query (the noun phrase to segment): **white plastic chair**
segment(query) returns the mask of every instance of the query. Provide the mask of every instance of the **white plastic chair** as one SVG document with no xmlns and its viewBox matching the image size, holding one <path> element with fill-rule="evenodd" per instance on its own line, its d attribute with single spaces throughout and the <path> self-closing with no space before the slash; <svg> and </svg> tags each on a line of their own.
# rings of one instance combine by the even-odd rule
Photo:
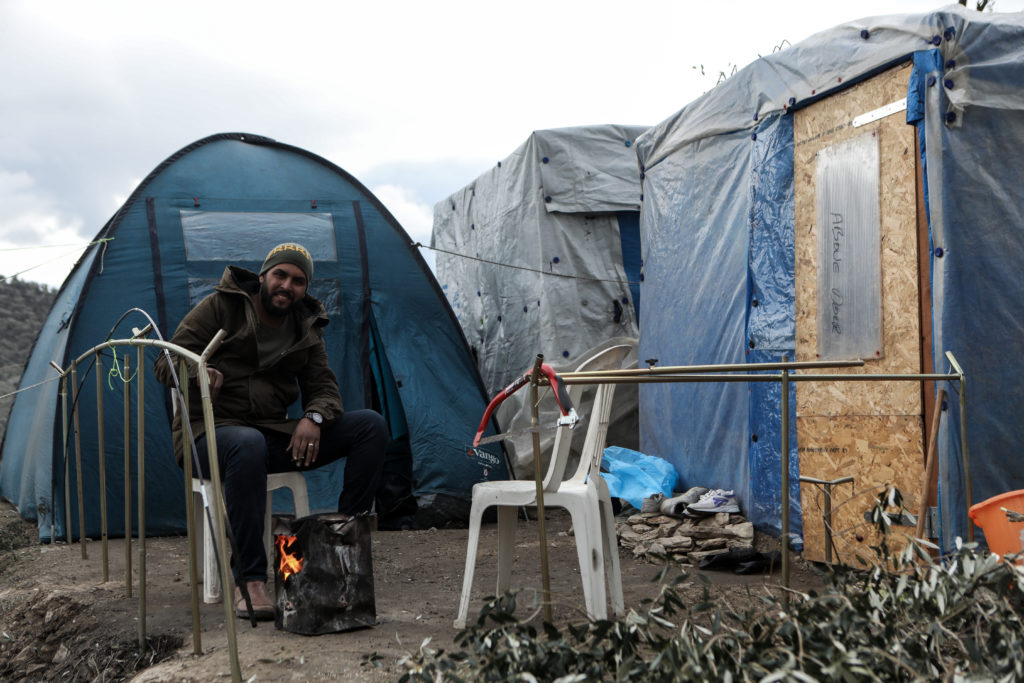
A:
<svg viewBox="0 0 1024 683">
<path fill-rule="evenodd" d="M 577 470 L 568 480 L 562 480 L 569 454 L 573 433 L 565 427 L 559 428 L 543 484 L 545 507 L 563 507 L 570 513 L 577 547 L 587 613 L 593 619 L 607 618 L 607 597 L 610 590 L 613 615 L 621 615 L 624 609 L 614 516 L 607 486 L 599 471 L 615 385 L 599 384 L 589 414 L 589 422 Z M 536 504 L 536 482 L 531 480 L 480 482 L 473 486 L 464 581 L 457 616 L 454 622 L 455 628 L 464 628 L 467 618 L 483 513 L 488 507 L 498 506 L 498 572 L 496 594 L 501 595 L 510 588 L 515 532 L 518 508 Z M 596 354 L 577 367 L 577 371 L 619 369 L 633 347 L 627 344 L 613 346 Z M 578 406 L 583 386 L 578 384 L 567 387 L 574 406 Z"/>
<path fill-rule="evenodd" d="M 212 485 L 210 481 L 192 478 L 192 500 L 197 532 L 200 536 L 196 538 L 198 558 L 196 563 L 203 565 L 204 603 L 218 603 L 222 598 L 222 589 L 214 549 L 215 537 L 209 526 L 209 519 L 204 512 L 201 491 L 202 484 Z M 275 558 L 275 554 L 271 536 L 273 490 L 286 488 L 291 489 L 296 517 L 302 517 L 309 514 L 308 493 L 304 476 L 299 472 L 267 474 L 267 505 L 264 523 L 264 546 L 268 559 L 268 570 L 273 571 Z"/>
<path fill-rule="evenodd" d="M 205 513 L 202 495 L 203 485 L 212 486 L 211 482 L 194 476 L 191 483 L 193 512 L 196 528 L 197 565 L 203 565 L 204 603 L 218 603 L 222 597 L 220 577 L 217 567 L 215 547 L 215 536 L 209 525 L 210 520 Z M 273 570 L 275 554 L 271 536 L 273 491 L 282 488 L 289 488 L 292 494 L 294 511 L 297 518 L 309 515 L 308 493 L 305 478 L 300 472 L 268 474 L 266 510 L 264 521 L 263 543 L 268 559 L 268 572 Z M 172 414 L 177 415 L 180 398 L 177 390 L 172 388 L 171 392 Z"/>
</svg>

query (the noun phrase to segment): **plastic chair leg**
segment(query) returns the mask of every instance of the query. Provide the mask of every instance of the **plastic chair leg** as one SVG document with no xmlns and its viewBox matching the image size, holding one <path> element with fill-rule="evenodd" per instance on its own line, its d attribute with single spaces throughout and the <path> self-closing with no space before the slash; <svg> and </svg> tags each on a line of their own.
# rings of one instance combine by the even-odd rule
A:
<svg viewBox="0 0 1024 683">
<path fill-rule="evenodd" d="M 222 598 L 223 592 L 216 561 L 215 536 L 210 528 L 203 504 L 201 490 L 201 480 L 194 478 L 192 484 L 194 513 L 196 521 L 196 532 L 202 535 L 197 540 L 197 563 L 203 566 L 203 599 L 205 603 L 218 603 Z M 268 562 L 268 577 L 273 577 L 275 557 L 276 553 L 272 541 L 272 491 L 281 488 L 288 488 L 292 493 L 296 517 L 308 516 L 309 512 L 308 492 L 303 474 L 296 472 L 268 474 L 267 495 L 267 507 L 264 520 L 263 542 Z"/>
<path fill-rule="evenodd" d="M 460 629 L 465 627 L 471 593 L 478 546 L 483 507 L 475 504 L 471 507 L 469 523 L 469 534 L 467 544 L 466 560 L 463 585 L 457 615 L 454 621 L 454 627 Z"/>
<path fill-rule="evenodd" d="M 518 508 L 510 506 L 498 506 L 497 516 L 498 522 L 498 566 L 496 590 L 495 596 L 502 596 L 511 587 L 511 575 L 514 558 L 514 543 L 517 521 Z"/>
<path fill-rule="evenodd" d="M 196 525 L 195 530 L 200 536 L 197 540 L 197 566 L 202 564 L 203 599 L 204 603 L 211 604 L 220 602 L 222 595 L 222 588 L 216 560 L 215 535 L 212 531 L 203 503 L 200 480 L 193 480 L 193 508 Z"/>
<path fill-rule="evenodd" d="M 273 579 L 275 574 L 276 552 L 272 536 L 273 516 L 272 509 L 273 491 L 282 488 L 288 488 L 292 494 L 294 511 L 296 518 L 307 516 L 309 512 L 308 493 L 304 477 L 301 473 L 295 472 L 268 474 L 267 495 L 267 502 L 264 523 L 264 548 L 267 555 L 268 578 Z"/>
<path fill-rule="evenodd" d="M 615 530 L 614 515 L 610 500 L 601 500 L 599 504 L 600 508 L 603 537 L 604 564 L 607 575 L 607 582 L 611 598 L 612 614 L 619 617 L 624 613 L 624 599 L 621 580 L 621 573 L 617 543 L 617 535 Z"/>
<path fill-rule="evenodd" d="M 191 496 L 192 513 L 195 526 L 196 542 L 196 565 L 200 574 L 200 581 L 205 584 L 205 568 L 204 561 L 207 555 L 204 542 L 206 537 L 205 512 L 201 500 L 201 496 L 193 489 Z"/>
<path fill-rule="evenodd" d="M 273 490 L 268 488 L 266 495 L 266 508 L 264 520 L 263 540 L 263 544 L 267 559 L 267 574 L 269 578 L 274 577 L 276 553 L 272 536 L 272 512 Z"/>
<path fill-rule="evenodd" d="M 580 505 L 571 507 L 570 512 L 575 531 L 576 543 L 584 592 L 585 603 L 588 615 L 593 619 L 607 619 L 607 602 L 605 586 L 605 556 L 602 548 L 603 540 L 599 515 L 587 514 L 588 508 L 587 501 L 579 500 Z"/>
<path fill-rule="evenodd" d="M 304 478 L 301 486 L 293 486 L 289 487 L 292 492 L 295 514 L 297 518 L 310 515 L 310 509 L 308 499 L 308 493 Z"/>
</svg>

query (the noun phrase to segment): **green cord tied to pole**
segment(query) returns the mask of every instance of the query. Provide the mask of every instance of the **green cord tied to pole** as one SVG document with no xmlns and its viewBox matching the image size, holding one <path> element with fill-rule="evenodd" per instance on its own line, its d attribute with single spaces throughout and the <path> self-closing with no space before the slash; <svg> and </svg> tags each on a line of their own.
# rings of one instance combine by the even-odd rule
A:
<svg viewBox="0 0 1024 683">
<path fill-rule="evenodd" d="M 121 380 L 124 384 L 127 384 L 134 380 L 138 373 L 138 369 L 129 377 L 125 377 L 117 358 L 117 354 L 113 353 L 113 364 L 107 374 L 108 380 L 108 386 L 112 392 L 114 389 L 112 381 L 116 377 Z M 113 345 L 109 345 L 109 348 L 114 349 Z"/>
</svg>

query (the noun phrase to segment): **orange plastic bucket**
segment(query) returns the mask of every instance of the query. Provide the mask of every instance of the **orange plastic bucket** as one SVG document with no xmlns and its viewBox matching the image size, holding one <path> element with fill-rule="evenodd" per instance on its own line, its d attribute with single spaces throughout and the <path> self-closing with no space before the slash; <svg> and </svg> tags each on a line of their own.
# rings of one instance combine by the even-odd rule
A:
<svg viewBox="0 0 1024 683">
<path fill-rule="evenodd" d="M 1007 515 L 1001 508 L 1024 514 L 1024 490 L 1015 490 L 998 495 L 972 506 L 969 510 L 969 516 L 983 531 L 990 550 L 996 554 L 1020 553 L 1024 548 L 1024 522 L 1012 522 L 1007 519 Z"/>
</svg>

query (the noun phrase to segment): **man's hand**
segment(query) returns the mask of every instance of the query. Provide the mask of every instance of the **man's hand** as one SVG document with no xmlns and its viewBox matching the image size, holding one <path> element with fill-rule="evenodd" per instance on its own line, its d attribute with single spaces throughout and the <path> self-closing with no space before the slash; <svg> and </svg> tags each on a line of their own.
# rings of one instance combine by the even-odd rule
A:
<svg viewBox="0 0 1024 683">
<path fill-rule="evenodd" d="M 210 392 L 211 400 L 216 399 L 223 384 L 224 376 L 220 371 L 212 367 L 206 367 L 210 388 Z"/>
<path fill-rule="evenodd" d="M 295 463 L 299 466 L 309 466 L 315 462 L 319 451 L 320 437 L 320 427 L 307 418 L 303 418 L 298 423 L 293 433 L 287 450 Z"/>
</svg>

